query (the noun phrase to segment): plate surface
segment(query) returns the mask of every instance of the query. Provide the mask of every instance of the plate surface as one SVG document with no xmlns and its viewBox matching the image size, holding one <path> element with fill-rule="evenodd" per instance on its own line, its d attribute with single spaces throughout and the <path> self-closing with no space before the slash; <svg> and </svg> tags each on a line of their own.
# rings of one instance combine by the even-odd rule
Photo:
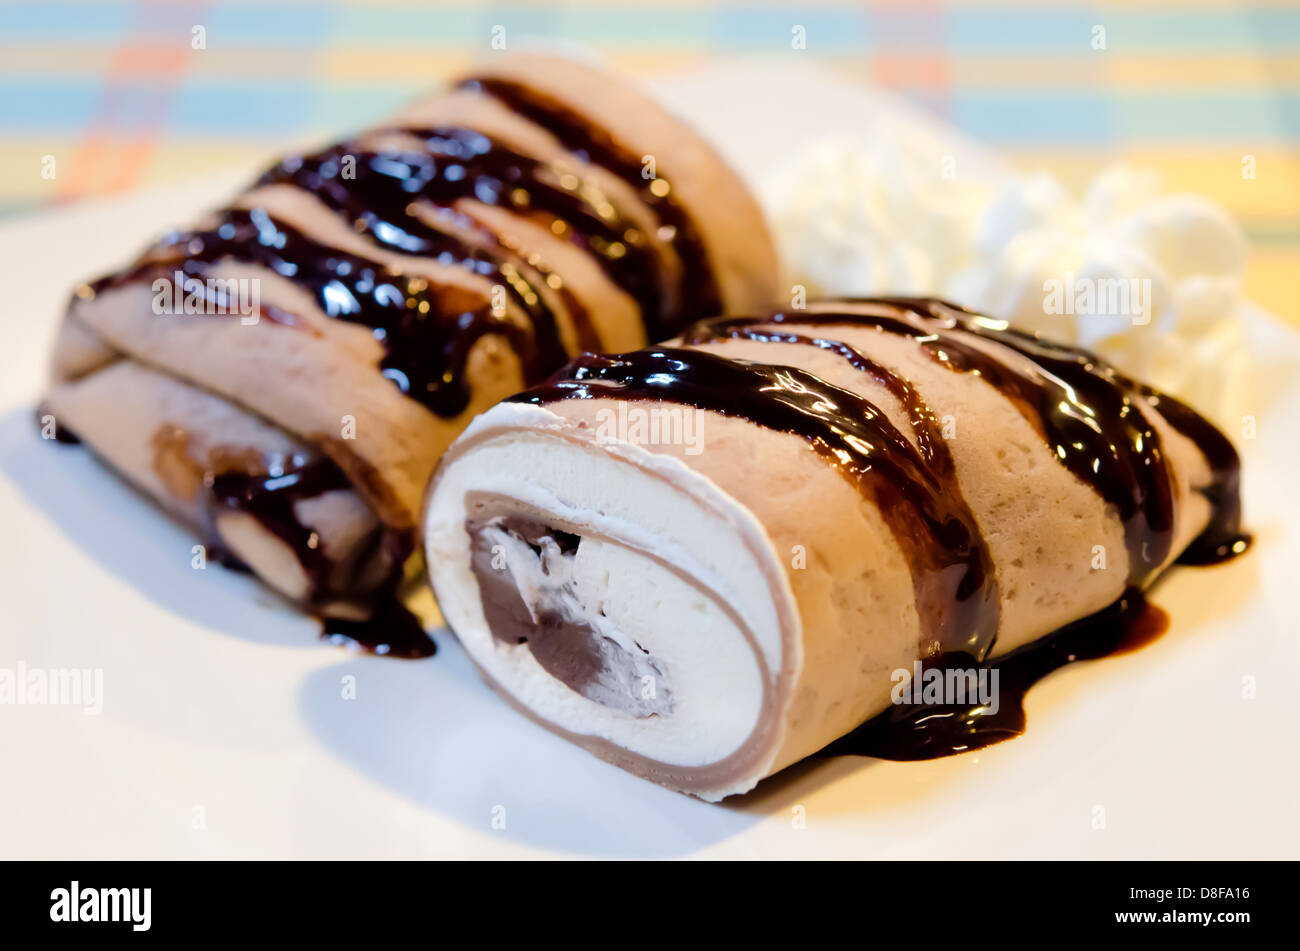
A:
<svg viewBox="0 0 1300 951">
<path fill-rule="evenodd" d="M 191 538 L 81 450 L 41 441 L 33 418 L 51 341 L 65 297 L 76 282 L 121 262 L 153 235 L 227 196 L 252 173 L 247 169 L 184 187 L 157 189 L 0 227 L 6 306 L 5 346 L 0 352 L 0 668 L 102 670 L 102 713 L 55 705 L 0 705 L 0 857 L 707 856 L 758 857 L 1296 857 L 1300 852 L 1297 810 L 1300 657 L 1295 604 L 1300 547 L 1288 529 L 1298 524 L 1295 473 L 1300 462 L 1300 337 L 1263 312 L 1246 314 L 1262 390 L 1255 439 L 1244 442 L 1247 517 L 1258 539 L 1249 556 L 1215 569 L 1177 569 L 1152 598 L 1172 615 L 1171 631 L 1142 652 L 1062 670 L 1030 693 L 1028 734 L 972 755 L 912 765 L 844 758 L 799 765 L 744 798 L 715 807 L 654 787 L 594 759 L 515 714 L 479 681 L 450 635 L 441 631 L 437 657 L 412 663 L 354 655 L 318 642 L 316 624 L 284 607 L 246 576 L 191 567 Z M 915 121 L 890 102 L 860 88 L 809 74 L 749 66 L 682 76 L 662 83 L 659 92 L 711 134 L 742 171 L 756 178 L 790 158 L 810 136 L 832 133 L 886 134 L 889 123 Z M 1004 174 L 980 149 L 957 143 L 987 175 Z"/>
</svg>

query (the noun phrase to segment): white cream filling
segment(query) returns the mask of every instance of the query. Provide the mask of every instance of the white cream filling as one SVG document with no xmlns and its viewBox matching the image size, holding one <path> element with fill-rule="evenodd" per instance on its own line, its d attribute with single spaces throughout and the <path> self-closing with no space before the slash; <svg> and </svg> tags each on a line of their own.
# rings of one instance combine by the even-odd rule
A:
<svg viewBox="0 0 1300 951">
<path fill-rule="evenodd" d="M 574 734 L 597 736 L 639 755 L 678 766 L 704 766 L 722 759 L 739 748 L 754 730 L 766 701 L 761 656 L 774 679 L 784 660 L 775 596 L 790 597 L 783 583 L 774 593 L 759 558 L 774 558 L 752 516 L 708 481 L 677 461 L 625 445 L 581 443 L 547 434 L 558 419 L 537 407 L 502 406 L 479 418 L 469 436 L 484 432 L 484 440 L 445 464 L 426 512 L 426 549 L 434 588 L 445 617 L 475 661 L 509 694 L 540 718 Z M 504 644 L 494 638 L 484 618 L 477 581 L 472 573 L 465 497 L 468 492 L 497 493 L 586 530 L 573 562 L 573 580 L 584 610 L 618 631 L 618 640 L 635 642 L 662 666 L 673 699 L 670 713 L 640 717 L 587 698 L 544 670 L 526 645 Z M 725 609 L 728 604 L 752 632 L 754 644 Z M 540 428 L 493 430 L 493 424 L 513 426 L 523 423 Z M 655 473 L 629 464 L 628 456 L 649 464 Z"/>
</svg>

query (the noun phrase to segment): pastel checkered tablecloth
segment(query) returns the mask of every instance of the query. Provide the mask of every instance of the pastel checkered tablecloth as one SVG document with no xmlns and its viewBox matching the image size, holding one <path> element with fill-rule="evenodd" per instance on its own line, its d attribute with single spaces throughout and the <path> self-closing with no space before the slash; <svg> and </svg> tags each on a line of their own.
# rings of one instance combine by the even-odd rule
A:
<svg viewBox="0 0 1300 951">
<path fill-rule="evenodd" d="M 637 2 L 470 4 L 423 0 L 208 2 L 145 0 L 28 0 L 0 3 L 0 214 L 15 215 L 97 194 L 195 176 L 211 168 L 272 153 L 277 147 L 361 125 L 487 49 L 493 25 L 506 25 L 509 35 L 553 36 L 593 47 L 630 73 L 649 74 L 726 56 L 757 56 L 789 52 L 792 25 L 806 28 L 807 56 L 842 72 L 881 84 L 999 149 L 1025 168 L 1046 168 L 1077 188 L 1103 163 L 1119 156 L 1162 170 L 1170 187 L 1201 192 L 1223 203 L 1242 221 L 1254 245 L 1248 291 L 1258 301 L 1300 324 L 1293 296 L 1300 268 L 1300 8 L 1296 0 L 1065 3 L 1019 2 L 749 3 Z M 1105 50 L 1093 49 L 1097 26 L 1105 27 Z M 1254 178 L 1241 174 L 1247 156 L 1253 157 Z M 54 156 L 54 177 L 41 174 Z M 194 49 L 198 27 L 206 48 Z"/>
</svg>

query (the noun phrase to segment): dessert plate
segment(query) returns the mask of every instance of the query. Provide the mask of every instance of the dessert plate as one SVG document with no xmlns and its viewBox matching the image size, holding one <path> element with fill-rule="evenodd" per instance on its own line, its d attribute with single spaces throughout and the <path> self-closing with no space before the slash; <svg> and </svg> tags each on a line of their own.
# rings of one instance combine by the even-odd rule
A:
<svg viewBox="0 0 1300 951">
<path fill-rule="evenodd" d="M 1176 568 L 1151 597 L 1172 616 L 1168 634 L 1139 652 L 1064 669 L 1030 692 L 1027 735 L 973 754 L 914 764 L 843 758 L 809 761 L 718 807 L 672 793 L 597 760 L 516 714 L 479 680 L 448 631 L 438 631 L 438 656 L 409 662 L 353 654 L 318 640 L 319 628 L 244 575 L 193 565 L 192 538 L 80 449 L 41 440 L 34 416 L 49 350 L 66 295 L 77 282 L 120 262 L 187 211 L 215 204 L 254 173 L 253 165 L 190 184 L 159 188 L 6 224 L 0 230 L 8 313 L 0 388 L 0 618 L 0 680 L 44 681 L 76 671 L 81 703 L 44 704 L 30 687 L 0 698 L 0 755 L 8 768 L 0 799 L 0 857 L 718 856 L 741 857 L 1294 857 L 1300 850 L 1300 821 L 1293 810 L 1300 710 L 1294 702 L 1300 645 L 1294 635 L 1293 585 L 1300 544 L 1287 532 L 1299 513 L 1293 486 L 1300 446 L 1300 335 L 1254 307 L 1245 312 L 1260 394 L 1243 450 L 1247 517 L 1257 543 L 1245 558 L 1210 569 Z M 901 125 L 930 125 L 874 91 L 813 72 L 757 63 L 661 80 L 654 90 L 711 136 L 743 174 L 759 182 L 813 138 L 833 134 L 889 135 Z M 940 128 L 961 167 L 996 180 L 1009 174 L 991 155 Z"/>
</svg>

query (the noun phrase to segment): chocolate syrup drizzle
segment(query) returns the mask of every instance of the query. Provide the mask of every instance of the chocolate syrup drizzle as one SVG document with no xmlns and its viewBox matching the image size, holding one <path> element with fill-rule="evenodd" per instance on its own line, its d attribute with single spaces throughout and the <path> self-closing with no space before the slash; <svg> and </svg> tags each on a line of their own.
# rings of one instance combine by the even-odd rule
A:
<svg viewBox="0 0 1300 951">
<path fill-rule="evenodd" d="M 660 348 L 610 356 L 581 355 L 543 384 L 511 399 L 538 404 L 573 398 L 665 400 L 743 418 L 770 429 L 799 434 L 875 499 L 888 520 L 890 507 L 908 514 L 889 523 L 908 555 L 925 632 L 921 655 L 925 671 L 998 671 L 1000 704 L 996 715 L 976 700 L 957 706 L 897 704 L 829 746 L 824 753 L 866 755 L 892 759 L 926 759 L 980 748 L 1024 732 L 1023 695 L 1039 679 L 1065 664 L 1129 650 L 1160 636 L 1168 619 L 1140 593 L 1170 553 L 1173 536 L 1173 475 L 1158 434 L 1140 409 L 1143 400 L 1158 409 L 1173 428 L 1194 441 L 1211 465 L 1211 485 L 1201 490 L 1214 507 L 1209 525 L 1178 559 L 1183 564 L 1206 564 L 1240 555 L 1251 543 L 1240 527 L 1239 458 L 1227 438 L 1190 407 L 1131 380 L 1085 350 L 1050 343 L 941 301 L 905 297 L 844 302 L 853 308 L 706 320 L 683 334 L 686 345 L 729 338 L 820 347 L 843 358 L 884 386 L 904 406 L 918 442 L 914 449 L 872 403 L 800 369 L 737 360 L 698 350 Z M 841 341 L 792 332 L 782 326 L 853 325 L 911 338 L 932 359 L 954 372 L 976 374 L 1010 399 L 1043 436 L 1061 463 L 1093 487 L 1123 520 L 1130 565 L 1128 590 L 1113 606 L 995 659 L 989 659 L 998 618 L 994 575 L 982 537 L 957 485 L 953 464 L 931 411 L 909 382 Z M 955 572 L 963 579 L 955 585 L 926 585 L 925 579 Z"/>
<path fill-rule="evenodd" d="M 582 346 L 599 344 L 586 311 L 561 278 L 534 254 L 526 261 L 494 231 L 451 207 L 457 199 L 470 198 L 485 204 L 502 204 L 504 191 L 521 203 L 533 194 L 517 184 L 523 173 L 508 164 L 508 152 L 470 130 L 404 130 L 408 135 L 425 137 L 428 152 L 366 150 L 347 142 L 313 155 L 288 157 L 263 175 L 258 185 L 291 185 L 309 192 L 372 242 L 394 253 L 420 255 L 447 266 L 457 265 L 502 285 L 513 303 L 558 343 L 558 320 L 541 289 L 543 284 L 562 299 Z M 435 208 L 444 225 L 478 240 L 478 247 L 451 231 L 434 226 L 415 212 L 422 201 Z M 503 177 L 489 177 L 479 166 L 488 167 Z"/>
<path fill-rule="evenodd" d="M 713 313 L 717 294 L 694 292 L 713 283 L 707 257 L 693 228 L 678 222 L 673 240 L 689 279 L 680 289 L 667 287 L 663 269 L 647 237 L 591 183 L 511 149 L 470 128 L 389 129 L 420 141 L 422 149 L 373 151 L 349 141 L 312 155 L 289 157 L 263 174 L 257 185 L 290 185 L 307 191 L 377 245 L 395 253 L 419 256 L 463 267 L 504 287 L 512 303 L 529 318 L 530 328 L 493 314 L 489 304 L 386 268 L 377 263 L 313 241 L 261 209 L 225 212 L 212 228 L 177 233 L 128 272 L 109 276 L 91 286 L 93 292 L 160 274 L 162 266 L 179 266 L 187 276 L 200 276 L 221 259 L 265 265 L 312 291 L 328 315 L 368 325 L 385 346 L 384 373 L 407 393 L 443 417 L 459 416 L 469 400 L 464 375 L 466 358 L 474 343 L 487 333 L 502 333 L 522 356 L 527 382 L 535 382 L 562 364 L 566 356 L 557 316 L 548 303 L 548 293 L 562 300 L 580 347 L 598 349 L 599 339 L 584 308 L 560 277 L 534 253 L 526 256 L 507 239 L 453 207 L 464 198 L 537 219 L 586 250 L 641 307 L 654 337 L 683 325 L 695 315 L 678 305 L 686 299 Z M 610 142 L 599 151 L 619 163 L 634 161 L 640 198 L 669 219 L 685 218 L 675 202 L 651 190 L 635 159 Z M 420 201 L 439 212 L 446 227 L 436 227 L 415 212 Z M 564 140 L 577 134 L 569 122 L 563 120 Z M 583 136 L 593 142 L 600 134 L 587 128 Z M 594 158 L 594 147 L 581 150 L 581 158 Z M 483 246 L 472 245 L 462 234 L 474 236 Z"/>
<path fill-rule="evenodd" d="M 296 503 L 336 490 L 349 488 L 349 483 L 342 471 L 330 460 L 320 457 L 310 460 L 295 458 L 288 468 L 252 475 L 237 471 L 213 475 L 206 481 L 212 502 L 216 507 L 240 511 L 253 516 L 264 527 L 293 550 L 314 591 L 327 592 L 333 590 L 335 563 L 329 558 L 315 533 L 300 522 L 294 510 Z"/>
<path fill-rule="evenodd" d="M 170 278 L 174 270 L 201 280 L 211 264 L 224 259 L 260 265 L 308 289 L 327 316 L 368 326 L 386 349 L 380 371 L 403 391 L 439 415 L 449 418 L 462 412 L 471 398 L 464 374 L 471 346 L 483 335 L 499 334 L 512 341 L 529 375 L 535 377 L 564 359 L 564 350 L 554 323 L 538 310 L 530 330 L 506 316 L 496 316 L 489 305 L 474 295 L 418 277 L 397 273 L 376 262 L 319 243 L 260 208 L 222 211 L 211 228 L 173 233 L 129 272 L 104 278 L 92 286 L 93 292 L 156 276 Z"/>
<path fill-rule="evenodd" d="M 678 332 L 691 321 L 717 314 L 723 309 L 716 278 L 700 232 L 666 179 L 646 177 L 643 158 L 616 142 L 608 132 L 552 97 L 515 81 L 484 77 L 472 77 L 459 82 L 458 88 L 490 96 L 518 114 L 549 131 L 565 148 L 579 157 L 607 169 L 635 189 L 642 202 L 655 212 L 660 222 L 659 234 L 673 245 L 682 264 L 682 279 L 675 293 L 666 293 L 659 312 L 645 311 L 647 334 L 650 340 L 661 340 Z"/>
<path fill-rule="evenodd" d="M 367 618 L 349 618 L 330 613 L 328 601 L 351 595 L 354 579 L 338 579 L 338 565 L 326 552 L 317 534 L 301 522 L 295 510 L 296 504 L 331 491 L 349 489 L 352 485 L 341 469 L 326 456 L 293 460 L 289 467 L 264 474 L 226 473 L 212 476 L 207 483 L 212 506 L 247 513 L 294 552 L 310 583 L 314 600 L 321 602 L 322 637 L 336 643 L 350 644 L 372 653 L 405 658 L 430 657 L 437 648 L 415 615 L 402 604 L 397 591 L 404 562 L 411 549 L 410 536 L 378 528 L 371 545 L 384 548 L 393 567 L 386 578 L 366 598 Z M 243 567 L 227 552 L 221 558 L 230 567 Z M 358 560 L 358 571 L 370 562 L 371 551 Z"/>
<path fill-rule="evenodd" d="M 261 184 L 289 182 L 314 193 L 333 209 L 362 224 L 375 240 L 401 252 L 464 258 L 470 251 L 450 236 L 431 228 L 412 212 L 413 203 L 422 199 L 447 210 L 463 199 L 508 209 L 517 215 L 537 219 L 554 235 L 565 237 L 590 253 L 612 279 L 635 299 L 645 313 L 658 313 L 661 307 L 661 267 L 645 235 L 590 182 L 511 149 L 480 132 L 462 128 L 437 127 L 424 129 L 404 128 L 392 131 L 420 140 L 421 151 L 367 151 L 347 142 L 314 156 L 288 159 L 265 175 Z M 456 213 L 454 217 L 461 226 L 473 224 L 467 216 Z M 548 284 L 562 283 L 549 270 Z M 473 228 L 481 234 L 493 234 L 481 226 Z M 343 178 L 345 168 L 354 177 Z"/>
<path fill-rule="evenodd" d="M 901 544 L 911 567 L 927 655 L 968 649 L 986 653 L 997 630 L 998 605 L 991 561 L 963 497 L 949 493 L 950 486 L 877 407 L 850 391 L 838 388 L 801 369 L 729 359 L 701 350 L 673 348 L 637 351 L 615 356 L 581 355 L 548 382 L 512 399 L 537 404 L 578 397 L 673 401 L 746 419 L 764 427 L 800 436 L 871 496 Z"/>
<path fill-rule="evenodd" d="M 875 299 L 855 302 L 874 309 L 870 312 L 798 311 L 751 318 L 747 322 L 812 326 L 844 325 L 865 327 L 915 339 L 923 352 L 950 370 L 978 375 L 1012 401 L 1045 438 L 1060 461 L 1114 505 L 1124 525 L 1131 585 L 1142 587 L 1169 553 L 1173 532 L 1172 482 L 1158 434 L 1134 403 L 1134 394 L 1099 360 L 1081 352 L 1069 353 L 1031 338 L 999 333 L 996 322 L 933 300 Z M 1025 362 L 1006 360 L 994 350 L 974 344 L 970 336 L 994 340 L 1026 356 Z"/>
<path fill-rule="evenodd" d="M 1212 483 L 1202 491 L 1213 507 L 1211 523 L 1177 560 L 1184 564 L 1208 564 L 1244 553 L 1251 538 L 1240 529 L 1240 459 L 1229 441 L 1216 427 L 1183 403 L 1134 381 L 1088 351 L 1012 329 L 1007 325 L 942 300 L 898 297 L 857 300 L 846 303 L 880 309 L 875 313 L 821 311 L 782 313 L 759 319 L 779 323 L 814 325 L 860 325 L 917 339 L 924 352 L 952 371 L 976 373 L 1015 402 L 1044 435 L 1059 460 L 1115 507 L 1124 523 L 1129 562 L 1129 584 L 1144 588 L 1170 553 L 1173 536 L 1173 478 L 1158 434 L 1138 407 L 1144 398 L 1157 408 L 1170 426 L 1194 442 L 1211 465 Z M 1020 367 L 968 342 L 954 331 L 989 340 L 1020 353 L 1028 361 Z"/>
<path fill-rule="evenodd" d="M 919 651 L 923 658 L 956 651 L 966 651 L 984 657 L 994 644 L 1000 613 L 995 574 L 987 547 L 961 491 L 952 457 L 935 414 L 909 381 L 842 341 L 807 336 L 775 329 L 750 327 L 750 318 L 723 318 L 702 322 L 689 329 L 683 337 L 684 344 L 693 345 L 723 339 L 741 339 L 753 342 L 795 344 L 813 346 L 835 354 L 885 387 L 902 405 L 915 436 L 922 459 L 954 506 L 960 508 L 962 522 L 969 527 L 981 567 L 980 605 L 968 604 L 961 598 L 956 602 L 961 611 L 953 621 L 958 637 L 951 630 L 945 640 L 932 639 L 925 633 Z M 946 614 L 952 606 L 941 603 L 936 609 Z"/>
<path fill-rule="evenodd" d="M 383 131 L 417 140 L 420 148 L 371 150 L 352 140 L 310 155 L 288 157 L 260 176 L 257 186 L 287 185 L 307 191 L 360 234 L 387 251 L 461 267 L 504 288 L 511 303 L 527 318 L 527 325 L 501 314 L 469 291 L 440 286 L 313 240 L 261 208 L 225 211 L 211 228 L 175 233 L 127 271 L 90 284 L 91 293 L 158 276 L 169 266 L 199 278 L 220 260 L 264 265 L 309 290 L 329 316 L 366 324 L 386 349 L 381 370 L 402 390 L 442 417 L 457 417 L 469 402 L 465 371 L 469 350 L 485 334 L 501 334 L 519 354 L 530 385 L 559 367 L 567 356 L 553 298 L 562 303 L 580 348 L 599 349 L 600 340 L 584 307 L 552 267 L 457 207 L 464 200 L 505 208 L 582 247 L 640 307 L 650 339 L 657 339 L 720 307 L 714 277 L 702 241 L 664 180 L 643 178 L 639 159 L 557 102 L 505 83 L 500 95 L 519 99 L 519 113 L 546 128 L 582 159 L 601 163 L 636 187 L 640 199 L 663 221 L 658 237 L 674 247 L 682 266 L 680 287 L 669 280 L 652 240 L 590 181 L 517 151 L 476 130 L 456 127 L 398 128 Z"/>
</svg>

